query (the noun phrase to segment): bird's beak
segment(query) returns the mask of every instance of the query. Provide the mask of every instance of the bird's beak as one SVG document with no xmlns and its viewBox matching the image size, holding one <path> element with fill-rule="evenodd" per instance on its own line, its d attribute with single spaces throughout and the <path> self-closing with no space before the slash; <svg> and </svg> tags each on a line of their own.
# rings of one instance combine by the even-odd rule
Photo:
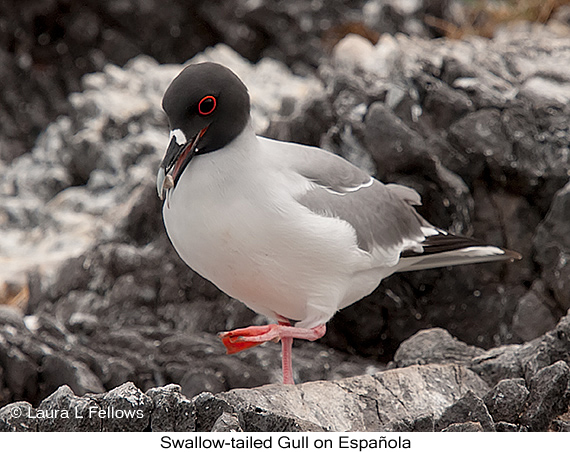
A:
<svg viewBox="0 0 570 452">
<path fill-rule="evenodd" d="M 158 195 L 161 200 L 165 199 L 166 193 L 176 185 L 180 176 L 186 167 L 198 151 L 197 145 L 199 140 L 204 134 L 207 129 L 207 127 L 198 132 L 194 138 L 190 142 L 178 143 L 179 139 L 175 133 L 171 133 L 171 138 L 164 157 L 160 164 L 157 176 L 157 189 Z"/>
</svg>

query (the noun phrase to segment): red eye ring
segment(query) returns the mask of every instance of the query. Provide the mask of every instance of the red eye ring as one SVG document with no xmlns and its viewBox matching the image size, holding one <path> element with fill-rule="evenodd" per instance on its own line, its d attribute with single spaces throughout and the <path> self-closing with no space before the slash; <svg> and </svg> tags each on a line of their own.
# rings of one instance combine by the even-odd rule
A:
<svg viewBox="0 0 570 452">
<path fill-rule="evenodd" d="M 206 116 L 212 113 L 215 109 L 217 104 L 216 99 L 214 96 L 209 95 L 202 98 L 199 103 L 198 107 L 198 111 L 200 115 Z"/>
</svg>

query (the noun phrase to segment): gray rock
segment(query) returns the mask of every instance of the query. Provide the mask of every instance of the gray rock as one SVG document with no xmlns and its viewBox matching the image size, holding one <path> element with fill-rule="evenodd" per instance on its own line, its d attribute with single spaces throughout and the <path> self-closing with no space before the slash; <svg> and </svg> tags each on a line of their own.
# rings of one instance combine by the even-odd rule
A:
<svg viewBox="0 0 570 452">
<path fill-rule="evenodd" d="M 570 422 L 556 419 L 552 422 L 551 426 L 551 430 L 558 432 L 570 432 Z"/>
<path fill-rule="evenodd" d="M 244 419 L 244 424 L 249 431 L 260 432 L 266 432 L 270 431 L 279 432 L 320 432 L 325 431 L 321 426 L 305 420 L 299 419 L 293 413 L 289 414 L 282 414 L 251 407 L 242 411 L 242 415 Z"/>
<path fill-rule="evenodd" d="M 462 180 L 443 166 L 437 152 L 430 149 L 446 146 L 438 141 L 429 142 L 416 130 L 402 119 L 385 103 L 373 102 L 366 113 L 364 125 L 360 125 L 364 139 L 364 145 L 374 162 L 377 177 L 383 181 L 395 182 L 410 186 L 419 192 L 425 205 L 430 205 L 430 221 L 459 232 L 467 229 L 471 219 L 472 200 L 468 188 Z"/>
<path fill-rule="evenodd" d="M 50 283 L 49 294 L 50 298 L 56 299 L 64 296 L 75 290 L 82 290 L 87 288 L 91 276 L 88 271 L 84 256 L 80 256 L 78 257 L 69 259 L 64 262 L 58 270 L 55 280 L 51 285 Z"/>
<path fill-rule="evenodd" d="M 491 349 L 474 358 L 470 366 L 471 369 L 490 385 L 495 385 L 500 381 L 506 379 L 512 379 L 524 377 L 524 371 L 523 366 L 520 361 L 520 355 L 525 355 L 529 356 L 533 353 L 529 350 L 530 346 L 512 345 L 506 345 Z M 528 351 L 528 355 L 524 352 Z"/>
<path fill-rule="evenodd" d="M 381 33 L 392 33 L 401 32 L 414 35 L 429 36 L 431 32 L 421 19 L 427 14 L 442 17 L 449 9 L 448 5 L 435 5 L 426 1 L 408 2 L 402 7 L 402 2 L 360 2 L 348 3 L 336 0 L 323 4 L 298 4 L 294 6 L 274 0 L 264 0 L 254 5 L 245 3 L 237 5 L 241 21 L 236 21 L 236 5 L 222 5 L 214 9 L 212 5 L 202 5 L 199 9 L 212 29 L 227 43 L 251 60 L 257 60 L 261 53 L 274 55 L 283 61 L 296 66 L 307 65 L 316 66 L 337 41 L 349 33 L 360 33 L 375 43 Z M 268 49 L 267 42 L 273 43 Z"/>
<path fill-rule="evenodd" d="M 445 428 L 440 431 L 444 432 L 481 432 L 485 431 L 482 426 L 480 422 L 467 421 L 469 422 L 458 423 L 454 423 Z"/>
<path fill-rule="evenodd" d="M 536 288 L 530 291 L 521 298 L 518 303 L 517 308 L 513 316 L 513 332 L 525 341 L 529 341 L 549 331 L 555 327 L 556 321 L 554 316 L 551 310 L 548 306 L 548 299 L 542 294 L 540 289 Z"/>
<path fill-rule="evenodd" d="M 475 372 L 490 385 L 496 385 L 501 379 L 524 378 L 528 383 L 538 371 L 560 360 L 570 364 L 570 312 L 561 319 L 555 328 L 542 336 L 522 345 L 514 345 L 498 347 L 487 351 L 479 356 L 474 358 L 469 368 Z"/>
<path fill-rule="evenodd" d="M 70 317 L 66 325 L 66 326 L 71 332 L 84 334 L 88 336 L 95 332 L 96 328 L 98 324 L 98 318 L 94 315 L 78 312 L 74 312 Z"/>
<path fill-rule="evenodd" d="M 411 429 L 412 432 L 431 432 L 435 431 L 435 420 L 433 415 L 426 415 L 428 416 L 423 416 L 416 419 L 413 422 Z"/>
<path fill-rule="evenodd" d="M 152 303 L 156 298 L 156 293 L 153 287 L 142 283 L 136 280 L 133 274 L 126 274 L 117 278 L 113 287 L 108 295 L 111 303 L 117 305 L 126 300 L 138 305 L 143 305 Z"/>
<path fill-rule="evenodd" d="M 225 381 L 219 372 L 200 366 L 190 368 L 189 371 L 184 365 L 183 375 L 180 380 L 180 384 L 183 389 L 184 394 L 190 397 L 204 391 L 215 393 L 224 391 L 226 387 Z M 225 372 L 226 376 L 230 372 Z"/>
<path fill-rule="evenodd" d="M 503 161 L 495 162 L 491 159 L 502 159 L 512 151 L 512 145 L 503 130 L 500 111 L 496 109 L 482 109 L 471 113 L 455 122 L 449 129 L 451 143 L 466 155 L 474 155 L 469 160 L 472 164 L 459 173 L 469 184 L 476 179 L 480 178 L 487 165 L 496 164 L 492 171 L 499 172 L 498 167 L 504 163 Z"/>
<path fill-rule="evenodd" d="M 49 392 L 54 390 L 65 383 L 70 386 L 73 392 L 81 396 L 89 392 L 99 393 L 105 391 L 98 377 L 84 363 L 64 355 L 48 355 L 44 359 L 40 373 L 43 383 L 44 392 Z"/>
<path fill-rule="evenodd" d="M 562 83 L 548 78 L 540 77 L 530 77 L 521 85 L 520 95 L 529 99 L 536 105 L 544 108 L 553 107 L 563 107 L 570 99 L 570 83 Z"/>
<path fill-rule="evenodd" d="M 495 422 L 505 422 L 513 424 L 517 423 L 520 414 L 528 396 L 529 392 L 525 385 L 524 379 L 520 378 L 521 379 L 502 380 L 483 398 L 490 414 Z"/>
<path fill-rule="evenodd" d="M 42 401 L 38 407 L 35 414 L 37 417 L 37 430 L 47 432 L 97 431 L 101 431 L 102 422 L 98 414 L 101 408 L 96 402 L 88 398 L 76 396 L 70 388 L 64 385 L 60 387 L 52 394 Z"/>
<path fill-rule="evenodd" d="M 191 400 L 194 407 L 194 413 L 196 421 L 195 426 L 197 431 L 211 431 L 216 422 L 223 413 L 228 413 L 231 415 L 237 415 L 239 419 L 239 414 L 232 405 L 224 400 L 223 398 L 205 392 L 198 395 Z"/>
<path fill-rule="evenodd" d="M 435 77 L 423 74 L 415 80 L 419 87 L 419 93 L 423 100 L 423 104 L 425 108 L 425 114 L 424 121 L 429 121 L 434 129 L 447 129 L 459 118 L 464 117 L 475 109 L 473 102 L 465 92 L 455 89 L 439 79 Z"/>
<path fill-rule="evenodd" d="M 470 390 L 482 396 L 489 388 L 473 373 L 460 366 L 440 365 L 427 365 L 390 370 L 370 376 L 355 377 L 335 382 L 312 382 L 296 386 L 266 386 L 249 390 L 236 389 L 216 396 L 242 413 L 244 420 L 244 430 L 249 431 L 255 427 L 250 422 L 266 424 L 266 417 L 270 414 L 279 415 L 282 422 L 284 417 L 296 422 L 305 421 L 328 431 L 365 431 L 398 430 L 402 422 L 410 424 L 417 418 L 431 415 L 439 417 L 447 407 L 458 400 Z M 321 394 L 328 394 L 325 399 Z"/>
<path fill-rule="evenodd" d="M 439 328 L 433 328 L 428 330 L 423 330 L 417 333 L 402 343 L 399 347 L 394 356 L 394 361 L 398 367 L 406 367 L 414 364 L 443 363 L 452 362 L 460 364 L 470 363 L 473 358 L 484 352 L 484 350 L 474 346 L 470 346 L 458 340 L 449 334 L 446 330 Z"/>
<path fill-rule="evenodd" d="M 37 427 L 36 411 L 30 403 L 22 401 L 12 403 L 0 408 L 0 432 L 29 432 L 36 431 Z"/>
<path fill-rule="evenodd" d="M 427 415 L 418 417 L 412 421 L 406 420 L 399 421 L 392 423 L 391 427 L 394 432 L 435 432 L 435 420 L 432 414 Z"/>
<path fill-rule="evenodd" d="M 273 410 L 250 405 L 248 400 L 244 403 L 238 400 L 231 399 L 237 403 L 227 403 L 224 397 L 214 396 L 204 393 L 194 398 L 197 407 L 196 415 L 197 431 L 213 431 L 226 428 L 226 422 L 231 426 L 237 428 L 234 421 L 237 420 L 240 428 L 246 431 L 288 431 L 292 432 L 311 431 L 323 431 L 322 427 L 311 422 L 299 418 L 293 413 L 289 412 L 283 413 Z"/>
<path fill-rule="evenodd" d="M 79 395 L 89 392 L 100 392 L 132 380 L 143 390 L 171 381 L 182 384 L 182 392 L 190 398 L 206 390 L 219 392 L 235 387 L 249 387 L 281 381 L 280 348 L 277 344 L 267 344 L 235 356 L 225 355 L 224 347 L 214 334 L 195 332 L 212 318 L 217 318 L 210 328 L 216 331 L 251 323 L 254 317 L 242 304 L 226 299 L 219 302 L 208 301 L 203 297 L 217 296 L 210 286 L 195 284 L 193 288 L 200 298 L 188 303 L 183 295 L 177 300 L 168 299 L 154 313 L 142 297 L 131 298 L 129 294 L 117 305 L 110 304 L 109 299 L 89 290 L 73 291 L 51 304 L 44 296 L 38 305 L 36 314 L 24 317 L 12 310 L 7 310 L 0 325 L 0 357 L 5 360 L 0 362 L 0 393 L 4 403 L 23 398 L 38 403 L 62 384 L 67 384 Z M 381 370 L 383 366 L 375 362 L 338 352 L 318 344 L 301 344 L 295 347 L 296 375 L 297 381 L 326 378 L 331 379 Z M 91 283 L 104 285 L 117 268 L 117 258 L 110 245 L 105 245 L 84 256 L 94 277 Z M 137 277 L 149 284 L 150 278 L 144 276 L 149 266 L 161 268 L 158 264 L 160 257 L 152 257 L 142 260 Z M 97 323 L 90 322 L 90 328 L 73 328 L 72 320 L 81 315 L 96 316 Z M 173 278 L 183 291 L 190 278 Z M 147 249 L 143 252 L 138 248 L 137 255 L 147 256 L 154 251 Z M 240 323 L 232 325 L 220 313 L 220 308 L 229 319 Z M 190 317 L 201 311 L 201 316 L 196 322 Z M 173 269 L 166 267 L 163 272 L 168 273 Z M 177 332 L 188 328 L 188 334 Z"/>
<path fill-rule="evenodd" d="M 0 328 L 0 366 L 3 370 L 3 382 L 10 395 L 7 401 L 22 399 L 34 400 L 38 393 L 38 365 L 18 347 L 11 344 L 6 338 L 7 334 L 14 335 L 6 332 L 6 327 L 2 325 Z"/>
<path fill-rule="evenodd" d="M 120 243 L 109 246 L 109 249 L 104 251 L 106 263 L 113 275 L 117 277 L 129 273 L 135 273 L 144 263 L 145 259 L 149 259 L 139 248 L 127 243 Z"/>
<path fill-rule="evenodd" d="M 497 432 L 515 432 L 519 431 L 519 426 L 515 424 L 500 421 L 495 423 L 495 427 Z"/>
<path fill-rule="evenodd" d="M 148 395 L 146 395 L 131 382 L 128 382 L 102 395 L 92 397 L 101 405 L 100 415 L 102 431 L 145 431 L 151 423 L 151 414 L 154 408 L 153 401 Z"/>
<path fill-rule="evenodd" d="M 20 310 L 15 307 L 8 306 L 4 305 L 0 305 L 0 325 L 4 326 L 9 325 L 16 328 L 21 328 L 25 327 L 23 316 Z"/>
<path fill-rule="evenodd" d="M 476 208 L 473 217 L 473 233 L 475 237 L 488 243 L 500 244 L 508 248 L 515 249 L 523 256 L 532 256 L 533 252 L 532 244 L 535 231 L 542 218 L 543 213 L 538 211 L 529 199 L 503 189 L 492 187 L 481 181 L 476 181 L 472 189 L 473 201 Z M 502 281 L 506 284 L 513 285 L 519 290 L 515 291 L 510 287 L 505 287 L 501 302 L 504 306 L 504 312 L 499 311 L 499 315 L 505 317 L 505 324 L 528 287 L 521 285 L 522 281 L 533 281 L 537 280 L 536 267 L 532 259 L 523 258 L 514 265 L 490 265 L 489 269 L 500 272 Z M 508 343 L 513 341 L 512 336 L 504 335 L 502 341 Z M 506 327 L 499 327 L 500 331 Z"/>
<path fill-rule="evenodd" d="M 556 193 L 548 213 L 537 229 L 533 243 L 536 255 L 536 260 L 541 267 L 541 275 L 548 289 L 552 291 L 559 306 L 564 310 L 570 309 L 570 264 L 568 258 L 568 253 L 570 249 L 570 207 L 570 183 Z"/>
<path fill-rule="evenodd" d="M 21 405 L 12 404 L 0 410 L 0 426 L 5 430 L 76 431 L 296 431 L 431 431 L 435 429 L 449 431 L 493 431 L 493 422 L 481 398 L 488 392 L 488 386 L 472 372 L 462 366 L 454 365 L 430 364 L 389 370 L 370 376 L 353 377 L 333 382 L 311 382 L 295 386 L 269 385 L 251 389 L 237 389 L 215 395 L 203 393 L 189 400 L 182 395 L 180 386 L 172 385 L 149 389 L 145 395 L 130 382 L 103 394 L 88 394 L 82 397 L 75 396 L 69 387 L 63 386 L 43 401 L 35 411 L 26 402 L 20 407 L 32 409 L 33 417 L 15 419 L 13 408 Z M 497 427 L 502 431 L 511 431 L 518 426 L 502 421 Z M 75 414 L 68 417 L 63 412 Z"/>
<path fill-rule="evenodd" d="M 528 382 L 541 369 L 561 359 L 568 363 L 570 359 L 570 355 L 568 343 L 570 335 L 570 312 L 568 316 L 563 317 L 555 328 L 538 338 L 523 345 L 509 345 L 496 347 L 486 351 L 460 342 L 445 331 L 440 329 L 433 329 L 420 332 L 403 342 L 395 356 L 395 365 L 400 366 L 405 366 L 417 363 L 456 363 L 465 365 L 476 373 L 489 384 L 494 386 L 502 380 L 508 379 L 525 378 Z"/>
<path fill-rule="evenodd" d="M 242 432 L 243 430 L 240 424 L 240 422 L 236 414 L 232 414 L 225 412 L 223 412 L 213 425 L 211 432 Z"/>
<path fill-rule="evenodd" d="M 104 371 L 101 376 L 103 384 L 107 387 L 115 387 L 119 386 L 125 382 L 133 380 L 137 378 L 137 367 L 125 359 L 120 358 L 110 357 L 105 360 Z"/>
<path fill-rule="evenodd" d="M 146 244 L 155 238 L 162 230 L 163 224 L 160 215 L 155 214 L 161 210 L 162 204 L 156 194 L 156 185 L 153 178 L 154 174 L 151 173 L 136 187 L 132 189 L 129 198 L 123 203 L 118 206 L 115 217 L 117 230 L 116 233 L 118 237 L 124 236 L 126 239 L 130 239 L 140 244 Z"/>
<path fill-rule="evenodd" d="M 470 391 L 452 405 L 447 408 L 436 423 L 436 429 L 441 430 L 447 428 L 453 424 L 462 424 L 466 422 L 472 424 L 476 422 L 483 431 L 495 431 L 494 423 L 484 402 L 472 392 Z M 449 431 L 479 431 L 477 430 L 454 430 Z"/>
<path fill-rule="evenodd" d="M 0 367 L 0 396 L 2 400 L 9 400 L 10 396 L 9 390 L 4 386 L 4 379 L 3 374 L 4 376 L 4 371 L 2 367 Z"/>
<path fill-rule="evenodd" d="M 401 119 L 385 104 L 381 102 L 375 102 L 369 107 L 364 123 L 365 144 L 372 157 L 379 166 L 382 161 L 382 173 L 386 175 L 404 171 L 410 166 L 416 164 L 413 159 L 418 159 L 423 162 L 423 166 L 435 166 L 432 162 L 433 157 L 426 151 L 424 142 L 421 135 L 410 127 Z M 380 178 L 384 179 L 381 173 Z"/>
<path fill-rule="evenodd" d="M 195 431 L 195 420 L 193 414 L 193 406 L 189 399 L 182 395 L 180 386 L 173 384 L 158 388 L 151 388 L 145 394 L 152 399 L 153 404 L 153 408 L 150 419 L 150 427 L 152 431 L 158 431 L 162 432 L 171 431 Z"/>
<path fill-rule="evenodd" d="M 569 409 L 570 393 L 568 386 L 570 379 L 570 368 L 564 361 L 559 361 L 551 365 L 540 370 L 530 381 L 530 393 L 527 400 L 526 407 L 520 418 L 520 423 L 526 426 L 532 431 L 545 431 L 556 416 L 565 412 Z"/>
</svg>

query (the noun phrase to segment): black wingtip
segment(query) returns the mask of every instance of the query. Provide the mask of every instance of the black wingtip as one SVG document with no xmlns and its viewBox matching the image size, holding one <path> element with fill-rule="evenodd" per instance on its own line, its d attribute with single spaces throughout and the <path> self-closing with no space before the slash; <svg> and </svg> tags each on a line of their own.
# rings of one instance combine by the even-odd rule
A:
<svg viewBox="0 0 570 452">
<path fill-rule="evenodd" d="M 488 244 L 472 238 L 464 237 L 441 231 L 441 233 L 426 237 L 425 241 L 421 243 L 422 247 L 421 251 L 410 249 L 403 250 L 401 254 L 401 258 L 406 258 L 436 255 L 473 247 L 487 247 L 501 250 L 504 253 L 493 253 L 489 256 L 493 256 L 491 260 L 500 260 L 512 262 L 523 259 L 520 253 L 498 246 Z"/>
</svg>

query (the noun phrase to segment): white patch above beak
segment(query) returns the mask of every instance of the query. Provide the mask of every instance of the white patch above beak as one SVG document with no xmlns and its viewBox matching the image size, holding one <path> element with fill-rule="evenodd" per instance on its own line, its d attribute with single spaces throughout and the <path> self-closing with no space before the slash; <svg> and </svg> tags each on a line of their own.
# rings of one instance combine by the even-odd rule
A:
<svg viewBox="0 0 570 452">
<path fill-rule="evenodd" d="M 174 138 L 175 142 L 180 146 L 182 146 L 186 144 L 187 143 L 187 139 L 184 133 L 179 129 L 175 129 L 170 131 L 169 141 L 170 141 Z M 163 157 L 163 159 L 166 155 L 167 150 L 168 152 L 168 148 L 167 148 Z"/>
<path fill-rule="evenodd" d="M 175 129 L 170 132 L 170 139 L 174 138 L 176 142 L 179 146 L 185 145 L 187 143 L 187 139 L 184 133 L 179 129 Z"/>
</svg>

